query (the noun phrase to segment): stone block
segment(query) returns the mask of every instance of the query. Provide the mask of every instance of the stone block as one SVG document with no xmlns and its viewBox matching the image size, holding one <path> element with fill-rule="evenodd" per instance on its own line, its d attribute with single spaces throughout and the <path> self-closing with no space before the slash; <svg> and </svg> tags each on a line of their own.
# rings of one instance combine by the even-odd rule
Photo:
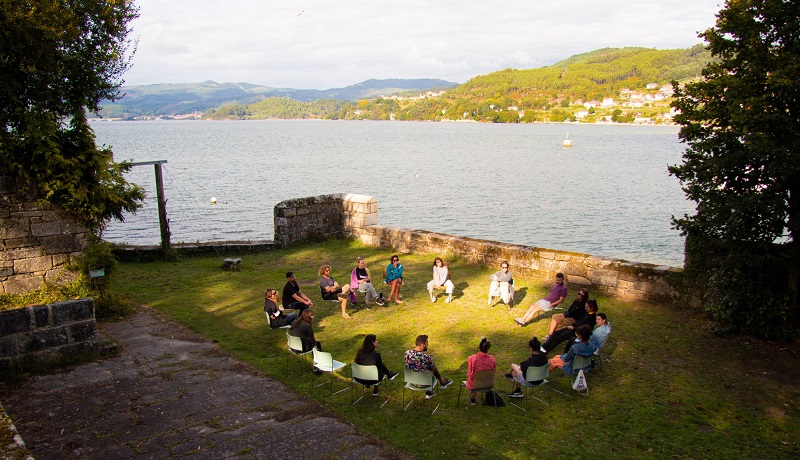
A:
<svg viewBox="0 0 800 460">
<path fill-rule="evenodd" d="M 241 258 L 225 258 L 222 265 L 223 270 L 236 271 L 240 269 L 241 262 Z"/>
<path fill-rule="evenodd" d="M 12 357 L 18 354 L 17 343 L 16 337 L 12 335 L 4 337 L 0 337 L 0 357 Z"/>
<path fill-rule="evenodd" d="M 591 286 L 592 284 L 590 280 L 584 277 L 575 275 L 567 275 L 567 280 L 568 284 L 572 285 L 574 284 L 582 286 Z"/>
<path fill-rule="evenodd" d="M 48 326 L 50 318 L 50 311 L 48 305 L 39 305 L 31 307 L 33 313 L 34 323 L 35 327 L 39 328 Z"/>
<path fill-rule="evenodd" d="M 54 267 L 58 267 L 69 263 L 70 259 L 69 254 L 54 254 L 52 257 L 52 266 Z"/>
<path fill-rule="evenodd" d="M 32 318 L 30 309 L 26 308 L 1 312 L 0 313 L 0 337 L 4 337 L 13 334 L 30 331 L 32 323 Z"/>
<path fill-rule="evenodd" d="M 44 277 L 39 275 L 15 275 L 7 278 L 2 284 L 6 293 L 13 294 L 21 294 L 37 290 L 44 281 Z"/>
<path fill-rule="evenodd" d="M 20 340 L 23 342 L 22 347 L 25 352 L 30 352 L 54 348 L 69 343 L 69 340 L 66 327 L 57 327 L 55 328 L 46 328 L 32 331 L 33 333 Z"/>
<path fill-rule="evenodd" d="M 61 235 L 61 223 L 57 221 L 53 221 L 49 222 L 35 223 L 31 224 L 31 234 L 38 237 L 45 236 Z"/>
<path fill-rule="evenodd" d="M 5 260 L 0 262 L 0 278 L 3 278 L 14 275 L 13 264 L 13 260 Z"/>
<path fill-rule="evenodd" d="M 2 240 L 26 238 L 31 236 L 29 222 L 25 219 L 3 219 L 2 224 L 0 227 L 0 239 Z"/>
<path fill-rule="evenodd" d="M 45 236 L 41 237 L 42 246 L 46 252 L 51 254 L 58 253 L 69 253 L 79 251 L 82 249 L 81 243 L 72 235 L 58 235 L 54 236 Z"/>
<path fill-rule="evenodd" d="M 34 217 L 41 218 L 41 211 L 13 211 L 15 212 L 11 212 L 11 218 L 17 219 L 22 218 L 30 218 Z"/>
<path fill-rule="evenodd" d="M 83 234 L 87 232 L 85 228 L 73 220 L 65 220 L 61 221 L 61 232 L 64 234 Z"/>
<path fill-rule="evenodd" d="M 94 308 L 93 299 L 89 298 L 82 298 L 84 299 L 72 300 L 50 304 L 52 314 L 53 324 L 58 326 L 68 323 L 87 320 L 94 319 Z"/>
<path fill-rule="evenodd" d="M 45 255 L 45 254 L 42 248 L 38 246 L 34 247 L 7 248 L 7 253 L 3 255 L 6 260 L 11 260 L 36 257 Z M 36 244 L 38 245 L 38 241 Z"/>
<path fill-rule="evenodd" d="M 43 272 L 52 268 L 52 256 L 40 256 L 37 257 L 14 260 L 14 273 L 19 274 L 38 272 Z"/>
<path fill-rule="evenodd" d="M 601 285 L 609 287 L 616 286 L 618 278 L 617 272 L 613 270 L 597 269 L 590 269 L 588 272 L 588 277 L 592 282 L 593 285 Z"/>
<path fill-rule="evenodd" d="M 85 341 L 64 345 L 58 349 L 58 354 L 65 358 L 73 358 L 90 353 L 97 352 L 99 348 L 98 344 L 93 341 Z"/>
<path fill-rule="evenodd" d="M 96 323 L 93 319 L 92 321 L 88 321 L 71 325 L 69 327 L 71 334 L 70 334 L 72 341 L 76 342 L 94 340 L 96 333 Z"/>
<path fill-rule="evenodd" d="M 13 250 L 27 248 L 37 248 L 41 241 L 37 238 L 31 237 L 25 237 L 23 238 L 15 238 L 6 240 L 5 245 L 6 250 Z M 35 252 L 41 253 L 41 249 Z"/>
</svg>

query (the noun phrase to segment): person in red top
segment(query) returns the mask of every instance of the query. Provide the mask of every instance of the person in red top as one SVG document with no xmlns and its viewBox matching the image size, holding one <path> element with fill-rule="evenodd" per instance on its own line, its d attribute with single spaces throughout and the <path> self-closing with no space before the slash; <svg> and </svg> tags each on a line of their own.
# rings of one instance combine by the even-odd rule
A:
<svg viewBox="0 0 800 460">
<path fill-rule="evenodd" d="M 469 391 L 473 389 L 475 375 L 477 371 L 488 370 L 496 370 L 496 362 L 494 356 L 487 354 L 491 344 L 486 337 L 482 337 L 479 346 L 479 352 L 473 355 L 469 356 L 467 361 L 468 365 L 468 369 L 466 387 Z M 472 391 L 471 394 L 470 405 L 476 405 L 476 392 Z"/>
</svg>

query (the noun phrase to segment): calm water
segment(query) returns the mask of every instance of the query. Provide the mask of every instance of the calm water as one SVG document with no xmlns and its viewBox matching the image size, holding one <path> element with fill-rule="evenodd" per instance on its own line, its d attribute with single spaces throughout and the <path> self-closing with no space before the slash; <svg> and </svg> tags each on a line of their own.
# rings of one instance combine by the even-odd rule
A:
<svg viewBox="0 0 800 460">
<path fill-rule="evenodd" d="M 164 167 L 164 183 L 173 242 L 273 239 L 273 206 L 284 199 L 340 192 L 372 195 L 378 200 L 380 225 L 428 230 L 464 236 L 677 266 L 683 264 L 683 240 L 670 224 L 670 217 L 692 211 L 676 180 L 667 174 L 667 165 L 679 162 L 683 146 L 677 138 L 678 127 L 574 125 L 536 125 L 346 121 L 275 121 L 218 122 L 196 121 L 104 122 L 94 123 L 98 143 L 114 146 L 116 160 L 169 160 Z M 144 208 L 123 223 L 111 222 L 104 236 L 109 241 L 139 244 L 159 244 L 153 166 L 134 167 L 128 178 L 146 188 L 149 198 Z M 574 144 L 570 150 L 561 146 L 567 133 Z"/>
</svg>

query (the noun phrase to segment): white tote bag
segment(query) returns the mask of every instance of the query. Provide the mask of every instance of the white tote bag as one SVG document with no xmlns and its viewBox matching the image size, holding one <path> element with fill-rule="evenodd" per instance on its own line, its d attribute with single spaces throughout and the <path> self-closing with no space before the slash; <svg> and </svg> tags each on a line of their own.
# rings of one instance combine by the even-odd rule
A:
<svg viewBox="0 0 800 460">
<path fill-rule="evenodd" d="M 573 389 L 577 391 L 588 391 L 588 386 L 583 369 L 581 369 L 572 385 Z"/>
</svg>

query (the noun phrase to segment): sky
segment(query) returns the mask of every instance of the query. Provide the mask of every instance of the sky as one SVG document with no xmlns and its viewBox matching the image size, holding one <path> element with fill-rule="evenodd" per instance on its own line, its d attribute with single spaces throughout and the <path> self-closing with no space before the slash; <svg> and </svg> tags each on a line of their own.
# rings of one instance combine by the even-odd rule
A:
<svg viewBox="0 0 800 460">
<path fill-rule="evenodd" d="M 136 0 L 140 17 L 132 22 L 131 38 L 138 41 L 131 68 L 124 76 L 126 86 L 162 83 L 243 82 L 279 88 L 324 89 L 344 87 L 373 78 L 435 78 L 462 83 L 476 76 L 508 68 L 527 69 L 551 65 L 570 56 L 602 48 L 634 46 L 661 49 L 686 48 L 702 42 L 697 34 L 713 26 L 722 0 L 455 0 L 409 0 L 389 2 L 380 0 L 222 0 Z"/>
</svg>

